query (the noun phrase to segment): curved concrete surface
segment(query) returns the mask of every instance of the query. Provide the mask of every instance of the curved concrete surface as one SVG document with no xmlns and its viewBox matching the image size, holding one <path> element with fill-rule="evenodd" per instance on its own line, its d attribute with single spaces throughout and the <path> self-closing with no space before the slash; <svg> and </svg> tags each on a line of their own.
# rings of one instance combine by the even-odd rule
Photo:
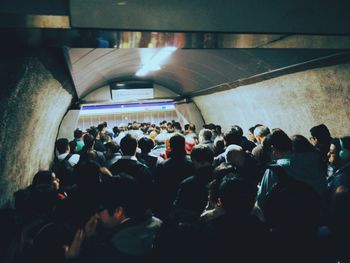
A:
<svg viewBox="0 0 350 263">
<path fill-rule="evenodd" d="M 10 58 L 2 53 L 0 62 L 1 72 L 0 78 L 2 85 L 0 104 L 1 131 L 0 136 L 0 207 L 6 205 L 12 198 L 13 193 L 20 188 L 28 185 L 31 181 L 34 174 L 40 169 L 48 169 L 53 158 L 54 146 L 59 126 L 63 117 L 71 103 L 74 93 L 69 75 L 64 66 L 61 51 L 53 51 L 28 53 L 23 56 L 19 54 Z"/>
</svg>

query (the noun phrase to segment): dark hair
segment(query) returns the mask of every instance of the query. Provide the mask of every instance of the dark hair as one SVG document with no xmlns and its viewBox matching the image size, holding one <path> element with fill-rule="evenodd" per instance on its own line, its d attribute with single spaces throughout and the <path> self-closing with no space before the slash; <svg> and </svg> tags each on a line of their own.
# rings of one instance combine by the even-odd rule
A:
<svg viewBox="0 0 350 263">
<path fill-rule="evenodd" d="M 226 146 L 233 144 L 239 145 L 241 144 L 242 136 L 243 132 L 235 126 L 233 126 L 230 130 L 224 133 L 224 140 L 226 144 Z"/>
<path fill-rule="evenodd" d="M 76 182 L 79 187 L 79 188 L 90 189 L 96 189 L 98 186 L 100 182 L 100 166 L 97 162 L 90 160 L 86 162 L 80 163 L 75 166 L 74 173 Z"/>
<path fill-rule="evenodd" d="M 225 143 L 223 138 L 221 137 L 216 137 L 213 143 L 213 147 L 214 155 L 217 156 L 225 151 Z"/>
<path fill-rule="evenodd" d="M 70 153 L 76 153 L 77 142 L 73 140 L 69 142 L 70 149 Z"/>
<path fill-rule="evenodd" d="M 99 124 L 97 127 L 98 131 L 101 132 L 105 127 L 105 125 L 103 124 Z"/>
<path fill-rule="evenodd" d="M 123 154 L 124 155 L 131 156 L 135 154 L 137 147 L 137 140 L 132 135 L 128 134 L 122 138 L 120 144 L 121 150 Z"/>
<path fill-rule="evenodd" d="M 106 150 L 110 149 L 109 150 L 113 153 L 117 153 L 118 152 L 120 148 L 117 143 L 112 141 L 113 142 L 109 142 L 104 145 Z"/>
<path fill-rule="evenodd" d="M 76 138 L 77 139 L 82 137 L 83 133 L 78 127 L 75 131 L 74 129 L 74 138 Z"/>
<path fill-rule="evenodd" d="M 153 140 L 147 137 L 141 137 L 138 142 L 138 145 L 141 150 L 142 153 L 148 153 L 153 149 L 154 145 L 154 144 Z"/>
<path fill-rule="evenodd" d="M 32 185 L 36 185 L 43 184 L 51 185 L 52 181 L 52 172 L 51 172 L 47 170 L 41 170 L 36 173 L 33 178 Z"/>
<path fill-rule="evenodd" d="M 323 144 L 329 144 L 331 139 L 331 136 L 329 130 L 326 125 L 322 124 L 315 126 L 310 129 L 310 132 L 313 137 L 317 138 L 318 143 Z"/>
<path fill-rule="evenodd" d="M 289 183 L 285 184 L 278 184 L 272 188 L 261 208 L 265 217 L 267 223 L 271 228 L 278 227 L 284 227 L 296 229 L 303 231 L 316 231 L 319 222 L 320 210 L 320 197 L 312 188 L 312 187 L 305 183 L 297 180 L 289 180 Z"/>
<path fill-rule="evenodd" d="M 220 185 L 219 190 L 219 196 L 221 200 L 226 213 L 231 214 L 238 214 L 240 213 L 249 214 L 254 206 L 256 194 L 256 188 L 251 184 L 240 178 L 236 177 L 231 177 L 229 178 L 225 178 Z"/>
<path fill-rule="evenodd" d="M 292 147 L 292 151 L 295 153 L 299 153 L 314 152 L 316 151 L 315 147 L 310 143 L 308 139 L 301 135 L 295 135 L 291 136 Z"/>
<path fill-rule="evenodd" d="M 113 130 L 114 134 L 119 134 L 120 132 L 119 128 L 116 126 L 112 128 L 114 129 Z"/>
<path fill-rule="evenodd" d="M 211 140 L 212 138 L 212 131 L 208 129 L 205 129 L 201 131 L 201 134 L 205 140 Z"/>
<path fill-rule="evenodd" d="M 173 125 L 174 128 L 181 131 L 182 129 L 181 124 L 178 122 L 174 122 Z"/>
<path fill-rule="evenodd" d="M 93 127 L 89 127 L 91 128 L 87 130 L 89 134 L 93 136 L 95 139 L 98 134 L 98 129 L 96 127 L 92 126 Z"/>
<path fill-rule="evenodd" d="M 69 144 L 69 142 L 67 138 L 61 138 L 57 140 L 55 145 L 57 150 L 59 154 L 61 154 L 65 153 Z"/>
<path fill-rule="evenodd" d="M 189 124 L 185 124 L 184 126 L 184 130 L 189 130 L 189 126 L 191 126 Z"/>
<path fill-rule="evenodd" d="M 232 165 L 228 163 L 224 162 L 223 162 L 214 169 L 213 173 L 213 177 L 219 181 L 221 182 L 224 177 L 229 174 L 233 172 L 234 170 Z"/>
<path fill-rule="evenodd" d="M 287 152 L 292 150 L 292 141 L 284 131 L 280 129 L 274 129 L 271 134 L 267 135 L 265 141 L 264 139 L 263 146 L 264 150 L 268 151 L 269 153 L 271 150 L 271 146 L 272 146 L 277 150 L 281 152 Z"/>
<path fill-rule="evenodd" d="M 196 145 L 196 146 L 192 148 L 191 157 L 192 161 L 196 161 L 200 163 L 212 163 L 214 159 L 214 154 L 211 148 L 207 145 Z"/>
<path fill-rule="evenodd" d="M 94 143 L 95 138 L 94 137 L 94 136 L 89 133 L 88 133 L 86 134 L 85 134 L 83 138 L 85 147 L 88 149 L 92 148 Z"/>
<path fill-rule="evenodd" d="M 196 127 L 195 124 L 190 123 L 189 126 L 189 130 L 193 131 L 194 133 L 196 131 Z"/>
<path fill-rule="evenodd" d="M 215 130 L 218 135 L 221 135 L 222 131 L 222 127 L 219 125 L 215 125 Z"/>
<path fill-rule="evenodd" d="M 179 134 L 175 134 L 170 138 L 169 143 L 170 141 L 171 154 L 172 156 L 177 155 L 177 156 L 182 155 L 186 155 L 185 144 L 185 138 L 183 135 Z"/>
<path fill-rule="evenodd" d="M 126 174 L 121 174 L 114 177 L 109 178 L 106 182 L 102 183 L 100 188 L 101 190 L 100 197 L 100 201 L 101 207 L 108 209 L 111 216 L 115 209 L 119 207 L 123 207 L 126 215 L 132 218 L 140 216 L 144 214 L 146 210 L 146 206 L 142 197 L 141 187 L 134 178 Z"/>
</svg>

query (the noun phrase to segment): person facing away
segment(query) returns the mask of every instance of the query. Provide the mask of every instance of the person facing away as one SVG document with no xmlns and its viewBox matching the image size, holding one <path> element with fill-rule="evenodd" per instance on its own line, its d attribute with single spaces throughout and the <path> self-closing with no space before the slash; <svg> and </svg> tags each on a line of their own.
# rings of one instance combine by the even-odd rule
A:
<svg viewBox="0 0 350 263">
<path fill-rule="evenodd" d="M 193 212 L 199 217 L 202 212 L 203 212 L 208 200 L 208 190 L 207 186 L 213 179 L 213 168 L 212 163 L 214 158 L 212 149 L 207 145 L 198 145 L 193 148 L 191 155 L 191 159 L 193 163 L 195 170 L 194 175 L 190 176 L 183 181 L 181 183 L 178 190 L 177 196 L 174 202 L 174 207 L 180 209 L 188 210 Z"/>
<path fill-rule="evenodd" d="M 182 181 L 190 176 L 194 174 L 194 167 L 192 161 L 186 156 L 185 145 L 185 139 L 183 135 L 179 134 L 174 134 L 170 139 L 170 158 L 166 160 L 159 164 L 156 170 L 155 177 L 155 188 L 156 186 L 155 195 L 156 195 L 155 202 L 155 211 L 158 216 L 162 218 L 167 216 L 174 201 L 176 196 L 177 192 L 179 186 Z"/>
</svg>

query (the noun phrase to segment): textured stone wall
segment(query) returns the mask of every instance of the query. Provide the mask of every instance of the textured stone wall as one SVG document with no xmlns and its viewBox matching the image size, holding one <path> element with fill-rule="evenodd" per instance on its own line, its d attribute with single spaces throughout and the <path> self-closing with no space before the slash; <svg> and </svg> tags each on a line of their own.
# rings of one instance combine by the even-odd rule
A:
<svg viewBox="0 0 350 263">
<path fill-rule="evenodd" d="M 7 54 L 0 54 L 0 83 L 1 87 L 0 106 L 0 178 L 0 207 L 5 206 L 12 201 L 13 192 L 30 184 L 33 176 L 39 169 L 48 169 L 53 158 L 54 146 L 59 126 L 63 117 L 71 103 L 74 93 L 69 75 L 66 70 L 61 50 L 45 50 L 43 51 L 7 51 Z"/>
<path fill-rule="evenodd" d="M 230 125 L 237 124 L 241 126 L 246 134 L 248 128 L 258 123 L 262 123 L 272 128 L 278 127 L 283 129 L 290 135 L 298 133 L 308 137 L 310 128 L 315 125 L 322 123 L 326 124 L 329 128 L 333 136 L 350 135 L 350 64 L 341 64 L 341 65 L 309 70 L 279 77 L 250 85 L 240 87 L 226 91 L 194 98 L 195 102 L 199 108 L 207 124 L 211 122 L 221 124 L 224 130 L 228 129 Z"/>
</svg>

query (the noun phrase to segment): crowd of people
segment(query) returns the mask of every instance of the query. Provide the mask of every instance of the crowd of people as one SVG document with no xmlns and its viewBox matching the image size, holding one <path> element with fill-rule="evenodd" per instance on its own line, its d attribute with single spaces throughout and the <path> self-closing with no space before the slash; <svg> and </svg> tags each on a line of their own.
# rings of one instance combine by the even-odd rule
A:
<svg viewBox="0 0 350 263">
<path fill-rule="evenodd" d="M 31 185 L 14 193 L 15 204 L 13 209 L 0 209 L 2 257 L 7 263 L 38 262 L 256 262 L 316 262 L 343 263 L 350 262 L 350 251 L 348 247 L 350 236 L 350 137 L 333 138 L 325 124 L 311 127 L 309 139 L 301 135 L 288 135 L 280 128 L 271 129 L 265 125 L 257 124 L 249 129 L 249 138 L 244 137 L 241 126 L 235 125 L 223 133 L 220 125 L 206 124 L 198 133 L 194 124 L 186 124 L 183 130 L 180 123 L 175 121 L 163 121 L 159 125 L 133 122 L 126 127 L 108 128 L 107 123 L 102 123 L 85 131 L 75 129 L 73 141 L 60 137 L 55 144 L 55 159 L 49 171 L 37 171 Z"/>
</svg>

